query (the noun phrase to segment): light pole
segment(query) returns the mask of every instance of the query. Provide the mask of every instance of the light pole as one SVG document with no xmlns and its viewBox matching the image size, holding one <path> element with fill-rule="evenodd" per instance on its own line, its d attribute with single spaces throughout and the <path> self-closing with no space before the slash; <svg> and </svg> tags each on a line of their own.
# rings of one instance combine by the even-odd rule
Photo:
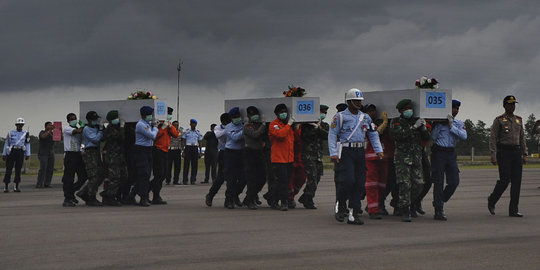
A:
<svg viewBox="0 0 540 270">
<path fill-rule="evenodd" d="M 178 76 L 177 77 L 177 105 L 176 109 L 177 113 L 177 121 L 179 121 L 179 100 L 180 90 L 179 86 L 180 78 L 181 66 L 183 62 L 182 62 L 181 58 L 180 58 L 177 65 Z"/>
</svg>

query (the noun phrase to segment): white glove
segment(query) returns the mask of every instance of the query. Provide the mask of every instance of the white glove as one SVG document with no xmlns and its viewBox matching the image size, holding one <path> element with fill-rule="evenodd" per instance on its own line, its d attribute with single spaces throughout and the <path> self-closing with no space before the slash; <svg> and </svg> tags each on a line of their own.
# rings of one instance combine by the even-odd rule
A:
<svg viewBox="0 0 540 270">
<path fill-rule="evenodd" d="M 424 119 L 420 118 L 415 122 L 415 124 L 413 126 L 414 129 L 417 129 L 421 127 L 421 126 L 425 126 L 425 122 L 426 123 Z"/>
<path fill-rule="evenodd" d="M 292 125 L 294 122 L 294 118 L 291 116 L 288 121 L 288 125 Z"/>
<path fill-rule="evenodd" d="M 124 119 L 120 119 L 120 126 L 122 129 L 125 125 L 125 120 Z"/>
<path fill-rule="evenodd" d="M 453 125 L 454 117 L 450 114 L 447 115 L 448 124 L 450 128 L 451 129 Z"/>
</svg>

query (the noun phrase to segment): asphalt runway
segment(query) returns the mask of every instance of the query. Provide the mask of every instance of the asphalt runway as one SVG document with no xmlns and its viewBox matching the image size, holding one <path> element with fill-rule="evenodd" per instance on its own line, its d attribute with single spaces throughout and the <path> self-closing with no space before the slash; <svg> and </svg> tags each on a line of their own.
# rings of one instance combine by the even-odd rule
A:
<svg viewBox="0 0 540 270">
<path fill-rule="evenodd" d="M 223 208 L 224 186 L 215 198 L 213 207 L 206 207 L 203 201 L 210 185 L 164 186 L 163 196 L 170 204 L 144 208 L 136 206 L 62 208 L 63 195 L 59 176 L 53 178 L 53 189 L 34 189 L 35 177 L 23 177 L 21 193 L 0 193 L 0 219 L 2 231 L 0 238 L 0 269 L 338 269 L 540 269 L 540 169 L 524 169 L 519 211 L 526 217 L 514 218 L 508 216 L 509 188 L 503 195 L 496 208 L 497 215 L 491 216 L 487 209 L 487 197 L 495 185 L 498 174 L 495 168 L 491 170 L 464 170 L 461 174 L 461 184 L 445 208 L 449 220 L 445 222 L 433 220 L 432 195 L 430 191 L 423 204 L 428 213 L 408 223 L 400 222 L 400 218 L 388 216 L 381 220 L 369 220 L 364 212 L 365 225 L 359 226 L 336 222 L 333 216 L 335 194 L 331 171 L 327 171 L 320 184 L 315 201 L 320 209 L 308 210 L 299 205 L 296 209 L 283 212 L 270 209 L 265 202 L 259 210 L 238 209 L 230 210 Z"/>
</svg>

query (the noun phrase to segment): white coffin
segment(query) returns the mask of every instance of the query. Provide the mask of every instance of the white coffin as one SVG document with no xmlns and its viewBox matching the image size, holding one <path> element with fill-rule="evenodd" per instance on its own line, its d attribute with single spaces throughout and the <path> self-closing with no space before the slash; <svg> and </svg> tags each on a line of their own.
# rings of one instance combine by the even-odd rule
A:
<svg viewBox="0 0 540 270">
<path fill-rule="evenodd" d="M 410 89 L 406 90 L 387 90 L 368 92 L 364 92 L 364 100 L 361 104 L 374 104 L 377 108 L 379 114 L 386 110 L 390 119 L 400 115 L 396 107 L 398 102 L 403 99 L 411 99 L 414 105 L 414 116 L 426 119 L 446 119 L 447 115 L 451 114 L 452 106 L 452 91 L 449 89 Z"/>
<path fill-rule="evenodd" d="M 106 115 L 111 110 L 119 110 L 119 118 L 123 119 L 127 122 L 136 122 L 141 118 L 140 113 L 140 108 L 144 106 L 149 106 L 154 108 L 154 119 L 162 120 L 166 120 L 167 116 L 167 105 L 166 100 L 158 99 L 155 100 L 151 99 L 146 99 L 142 100 L 120 100 L 98 101 L 80 101 L 80 114 L 78 118 L 85 121 L 86 113 L 90 111 L 96 111 L 105 123 L 106 121 Z"/>
<path fill-rule="evenodd" d="M 246 118 L 246 108 L 250 106 L 255 106 L 259 111 L 262 117 L 266 122 L 270 122 L 277 118 L 274 112 L 275 106 L 281 103 L 285 104 L 289 112 L 296 122 L 317 122 L 320 118 L 320 101 L 319 97 L 282 97 L 280 98 L 271 98 L 249 99 L 245 99 L 225 100 L 225 112 L 227 112 L 234 107 L 239 107 L 242 117 Z"/>
</svg>

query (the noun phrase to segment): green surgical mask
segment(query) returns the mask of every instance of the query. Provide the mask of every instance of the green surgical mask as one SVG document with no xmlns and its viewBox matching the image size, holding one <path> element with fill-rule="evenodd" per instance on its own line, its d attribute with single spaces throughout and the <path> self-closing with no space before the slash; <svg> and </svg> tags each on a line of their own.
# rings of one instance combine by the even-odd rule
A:
<svg viewBox="0 0 540 270">
<path fill-rule="evenodd" d="M 167 118 L 169 121 L 172 120 L 173 116 L 172 115 L 168 115 Z"/>
<path fill-rule="evenodd" d="M 411 118 L 413 116 L 414 112 L 412 109 L 407 109 L 409 110 L 405 110 L 403 113 L 403 117 L 406 118 Z"/>
<path fill-rule="evenodd" d="M 259 121 L 260 117 L 259 115 L 252 115 L 251 117 L 250 115 L 250 119 L 252 122 L 256 122 Z"/>
<path fill-rule="evenodd" d="M 283 112 L 285 113 L 280 113 L 279 116 L 280 121 L 281 120 L 285 120 L 287 118 L 288 114 L 287 112 Z"/>
<path fill-rule="evenodd" d="M 118 118 L 116 119 L 111 120 L 111 124 L 116 125 L 117 125 L 121 122 L 120 121 Z"/>
<path fill-rule="evenodd" d="M 323 120 L 326 118 L 326 114 L 322 113 L 320 115 L 320 119 Z"/>
<path fill-rule="evenodd" d="M 151 115 L 147 115 L 145 118 L 145 120 L 149 122 L 153 120 L 153 116 Z"/>
<path fill-rule="evenodd" d="M 95 120 L 94 120 L 90 122 L 92 123 L 91 124 L 95 126 L 99 125 L 99 121 Z"/>
<path fill-rule="evenodd" d="M 240 117 L 236 118 L 231 119 L 233 124 L 236 125 L 240 124 L 242 122 L 242 118 Z"/>
<path fill-rule="evenodd" d="M 78 122 L 78 120 L 71 120 L 70 122 L 69 120 L 69 125 L 72 127 L 76 127 L 76 126 Z"/>
</svg>

